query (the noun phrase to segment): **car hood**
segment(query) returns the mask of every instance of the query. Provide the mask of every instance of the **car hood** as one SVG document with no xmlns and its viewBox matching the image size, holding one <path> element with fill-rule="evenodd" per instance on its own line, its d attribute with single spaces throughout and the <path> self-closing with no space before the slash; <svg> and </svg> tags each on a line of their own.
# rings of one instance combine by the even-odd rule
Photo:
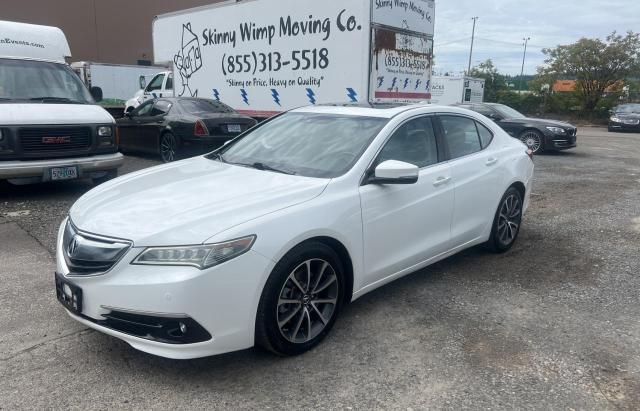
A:
<svg viewBox="0 0 640 411">
<path fill-rule="evenodd" d="M 103 108 L 97 105 L 90 104 L 26 103 L 20 103 L 16 104 L 8 102 L 0 104 L 0 125 L 38 125 L 95 124 L 110 124 L 114 122 L 113 117 Z"/>
<path fill-rule="evenodd" d="M 548 119 L 530 118 L 513 118 L 509 119 L 506 119 L 503 121 L 516 124 L 532 124 L 540 126 L 558 127 L 569 128 L 575 128 L 575 126 L 571 124 L 564 122 L 553 120 Z"/>
<path fill-rule="evenodd" d="M 81 230 L 91 233 L 131 240 L 137 246 L 185 245 L 202 243 L 211 237 L 234 226 L 279 210 L 308 201 L 321 194 L 330 180 L 288 175 L 225 164 L 202 156 L 173 163 L 154 167 L 124 176 L 101 185 L 82 196 L 70 209 L 70 216 L 74 224 Z"/>
</svg>

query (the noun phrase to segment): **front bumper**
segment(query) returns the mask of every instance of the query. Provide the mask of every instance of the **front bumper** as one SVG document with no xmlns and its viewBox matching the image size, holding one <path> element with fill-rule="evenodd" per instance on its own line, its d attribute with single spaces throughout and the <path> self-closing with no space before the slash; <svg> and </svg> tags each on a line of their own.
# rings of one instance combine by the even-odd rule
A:
<svg viewBox="0 0 640 411">
<path fill-rule="evenodd" d="M 631 124 L 615 122 L 610 121 L 608 125 L 608 129 L 611 131 L 623 131 L 636 132 L 640 132 L 640 123 L 636 124 Z"/>
<path fill-rule="evenodd" d="M 53 167 L 73 166 L 77 166 L 78 172 L 80 178 L 91 175 L 91 173 L 111 170 L 119 168 L 124 162 L 124 156 L 120 153 L 97 155 L 85 157 L 41 160 L 15 161 L 0 161 L 0 179 L 35 178 L 39 178 L 43 181 L 49 181 L 49 169 Z"/>
<path fill-rule="evenodd" d="M 225 353 L 251 347 L 254 343 L 255 321 L 258 303 L 265 282 L 273 267 L 272 261 L 251 250 L 236 258 L 206 270 L 201 270 L 192 267 L 131 265 L 130 263 L 143 249 L 134 245 L 116 265 L 104 274 L 92 276 L 69 276 L 62 252 L 62 234 L 65 221 L 58 236 L 57 255 L 57 271 L 65 280 L 82 289 L 82 306 L 80 314 L 67 311 L 71 317 L 89 327 L 125 341 L 138 350 L 165 357 L 177 359 L 195 358 Z M 194 325 L 201 326 L 211 338 L 192 343 L 182 343 L 148 335 L 144 338 L 137 335 L 135 331 L 123 329 L 106 321 L 115 313 L 128 313 L 141 317 L 151 317 L 165 319 L 191 319 Z"/>
<path fill-rule="evenodd" d="M 566 134 L 558 134 L 550 133 L 546 135 L 545 142 L 545 149 L 550 150 L 564 150 L 573 148 L 577 147 L 577 129 L 576 132 L 570 135 Z"/>
</svg>

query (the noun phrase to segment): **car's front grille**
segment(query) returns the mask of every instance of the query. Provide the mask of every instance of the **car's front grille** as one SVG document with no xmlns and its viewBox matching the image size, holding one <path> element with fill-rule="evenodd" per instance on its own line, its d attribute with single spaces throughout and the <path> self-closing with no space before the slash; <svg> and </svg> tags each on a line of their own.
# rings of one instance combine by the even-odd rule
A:
<svg viewBox="0 0 640 411">
<path fill-rule="evenodd" d="M 86 149 L 91 145 L 91 129 L 88 127 L 60 127 L 56 128 L 50 127 L 42 127 L 38 128 L 26 127 L 18 130 L 18 135 L 21 147 L 23 152 L 30 153 L 56 152 L 65 151 L 74 151 Z"/>
<path fill-rule="evenodd" d="M 106 238 L 79 232 L 73 225 L 70 220 L 67 221 L 62 241 L 62 250 L 67 267 L 69 271 L 69 275 L 94 275 L 104 273 L 110 270 L 122 257 L 131 246 L 130 242 L 123 240 Z"/>
</svg>

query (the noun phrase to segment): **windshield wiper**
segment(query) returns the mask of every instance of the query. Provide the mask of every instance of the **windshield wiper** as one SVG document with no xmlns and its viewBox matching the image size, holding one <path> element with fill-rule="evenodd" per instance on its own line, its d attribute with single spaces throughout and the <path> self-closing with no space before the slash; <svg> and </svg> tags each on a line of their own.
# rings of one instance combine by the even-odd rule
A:
<svg viewBox="0 0 640 411">
<path fill-rule="evenodd" d="M 29 98 L 30 101 L 55 102 L 69 103 L 78 104 L 84 104 L 83 102 L 71 99 L 65 97 L 43 96 L 44 97 L 39 97 Z"/>
<path fill-rule="evenodd" d="M 290 175 L 295 175 L 296 173 L 291 171 L 277 168 L 268 165 L 261 162 L 245 163 L 228 162 L 231 164 L 247 167 L 254 168 L 259 170 L 275 172 Z"/>
<path fill-rule="evenodd" d="M 227 163 L 226 162 L 224 159 L 222 154 L 220 153 L 214 152 L 207 156 L 207 158 L 212 159 L 216 159 L 223 163 Z"/>
</svg>

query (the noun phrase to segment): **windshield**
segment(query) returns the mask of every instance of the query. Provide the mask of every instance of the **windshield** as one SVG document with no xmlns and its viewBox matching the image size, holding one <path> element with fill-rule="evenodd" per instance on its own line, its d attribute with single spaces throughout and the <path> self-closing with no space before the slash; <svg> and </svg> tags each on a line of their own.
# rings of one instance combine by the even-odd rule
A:
<svg viewBox="0 0 640 411">
<path fill-rule="evenodd" d="M 263 169 L 311 177 L 332 178 L 342 175 L 352 167 L 389 119 L 379 118 L 313 113 L 286 113 L 261 126 L 235 142 L 222 151 L 223 161 Z"/>
<path fill-rule="evenodd" d="M 503 105 L 499 104 L 491 106 L 505 118 L 525 118 L 525 116 L 521 113 L 510 107 Z"/>
<path fill-rule="evenodd" d="M 0 100 L 4 101 L 21 100 L 31 100 L 39 102 L 43 99 L 56 100 L 61 102 L 84 103 L 94 103 L 93 99 L 85 86 L 74 72 L 65 65 L 56 63 L 26 60 L 0 59 Z"/>
<path fill-rule="evenodd" d="M 628 105 L 623 105 L 616 108 L 615 111 L 617 113 L 640 113 L 640 104 L 626 104 Z"/>
</svg>

